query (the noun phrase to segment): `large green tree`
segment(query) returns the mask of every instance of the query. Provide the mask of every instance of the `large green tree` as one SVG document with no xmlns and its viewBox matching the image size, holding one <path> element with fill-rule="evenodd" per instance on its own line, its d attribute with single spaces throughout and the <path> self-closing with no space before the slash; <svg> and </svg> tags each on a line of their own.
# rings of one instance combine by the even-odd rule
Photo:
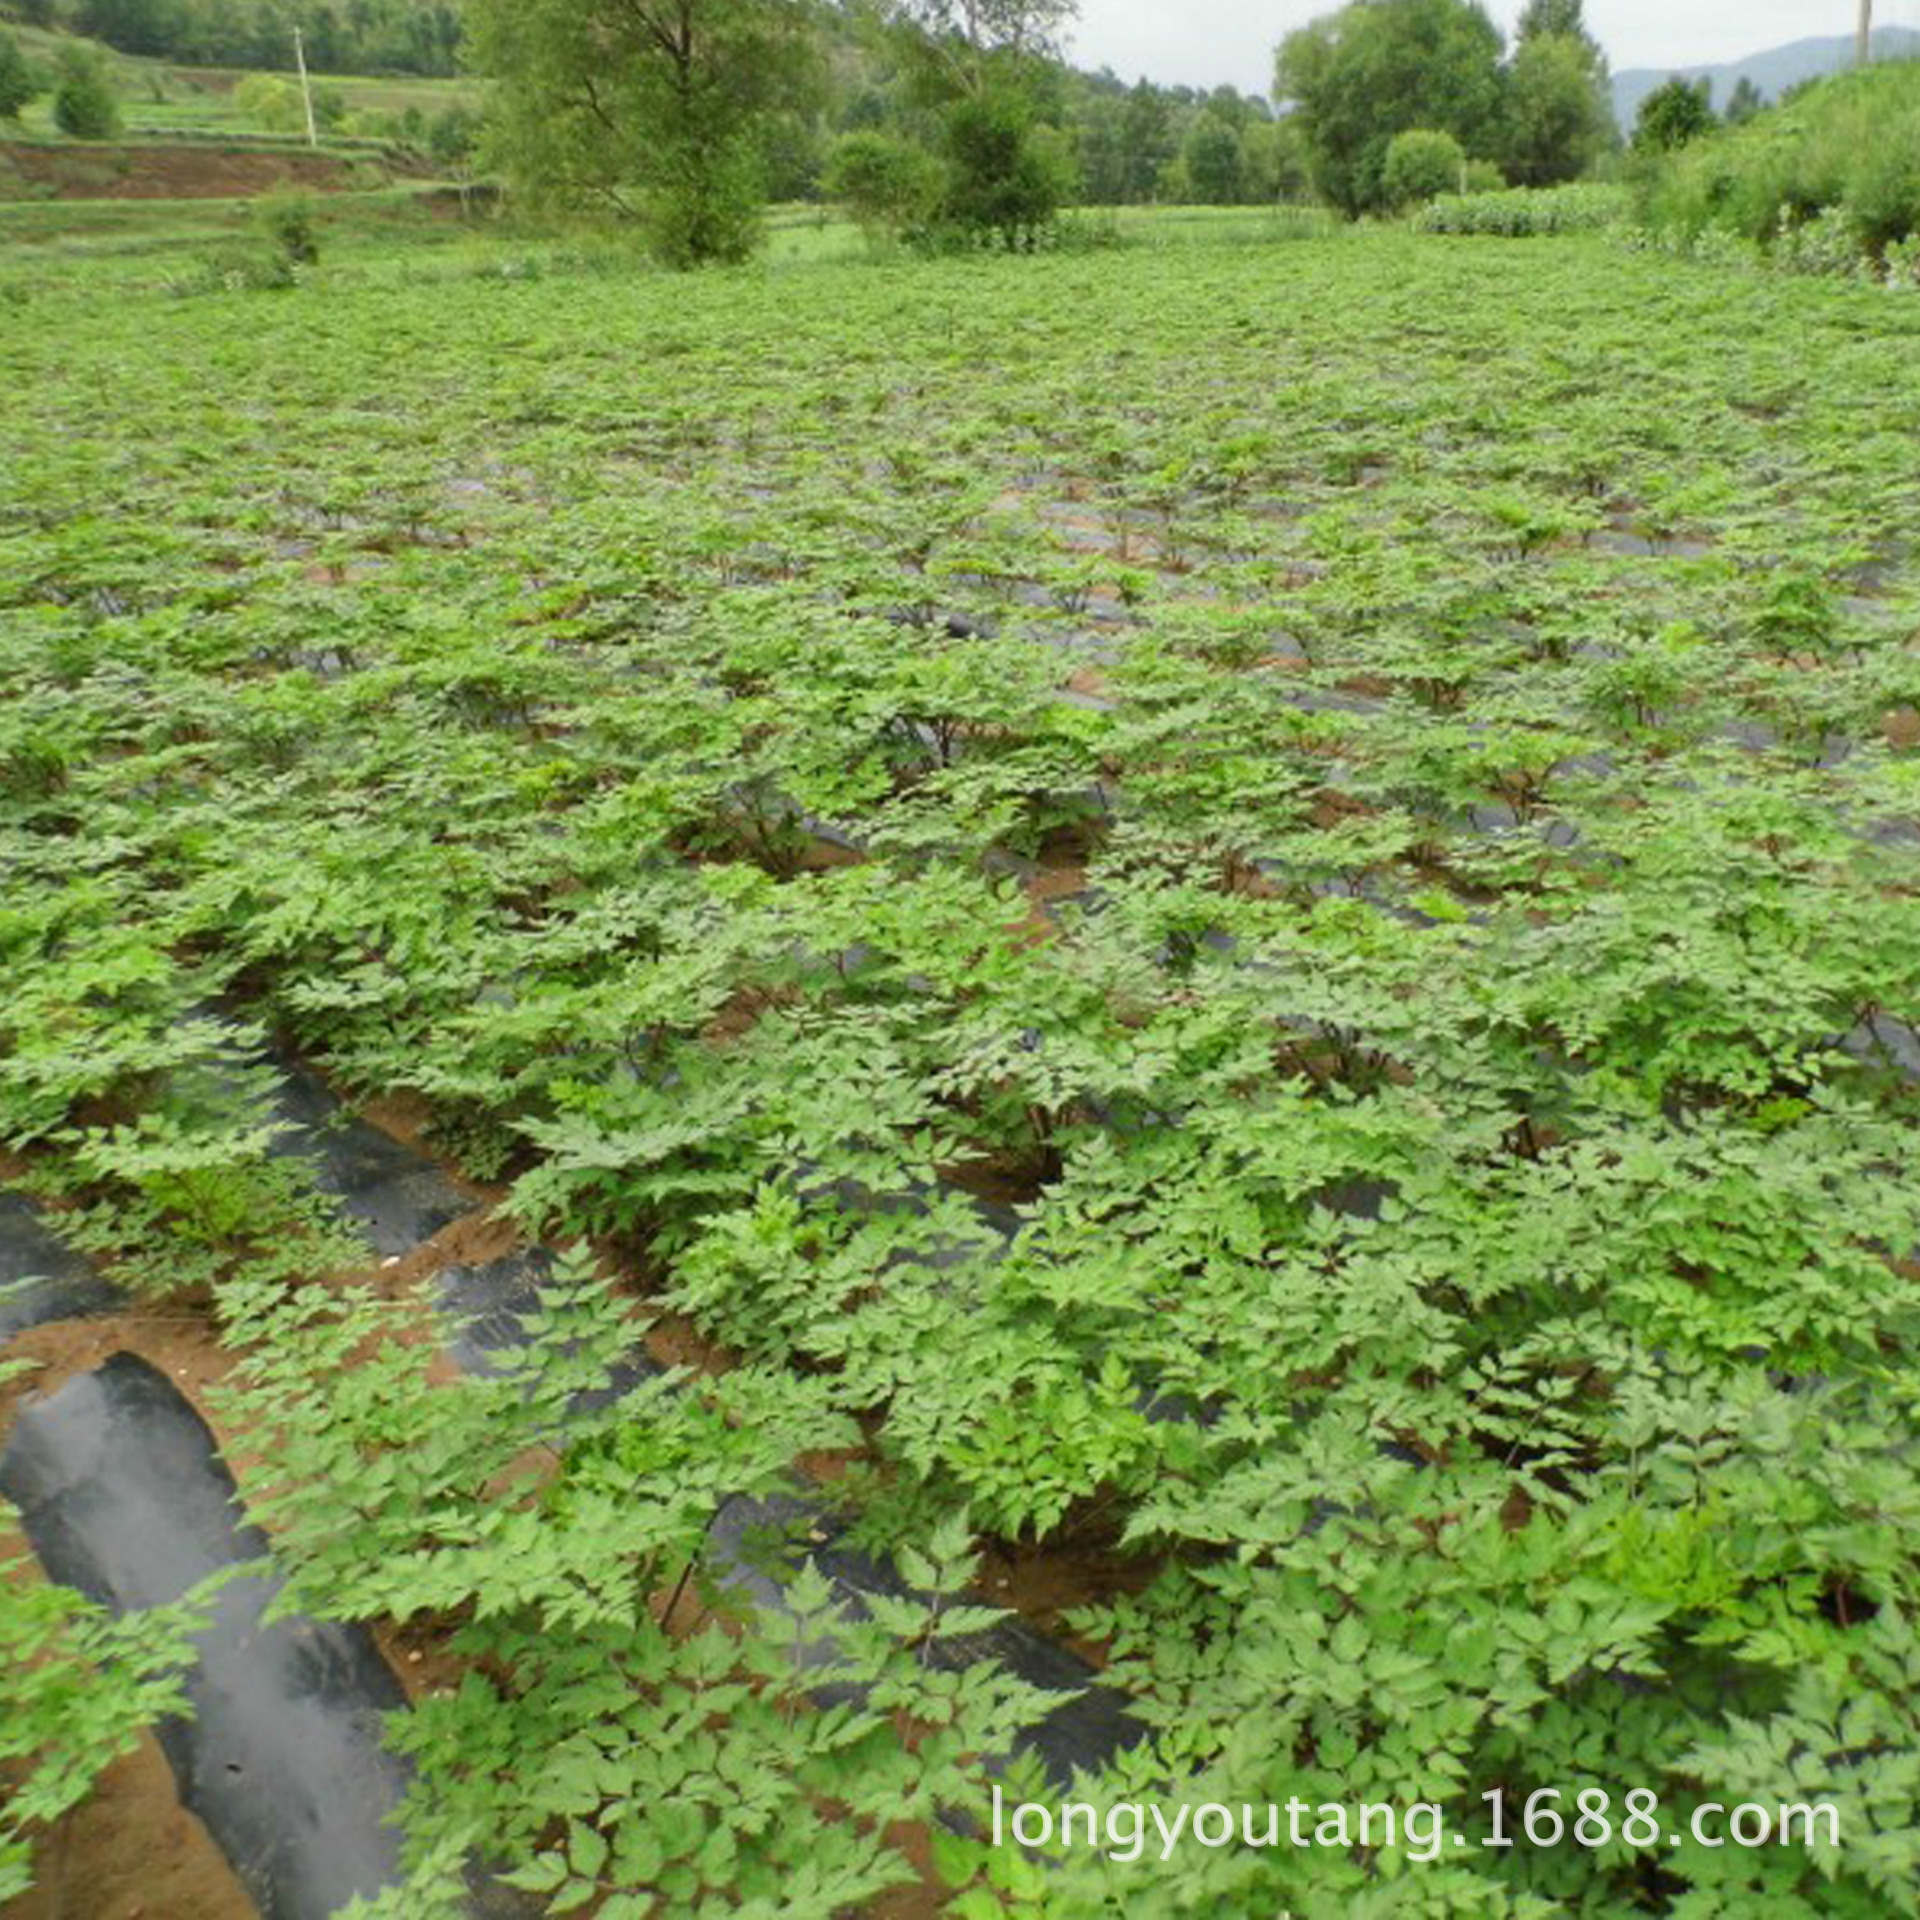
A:
<svg viewBox="0 0 1920 1920">
<path fill-rule="evenodd" d="M 1216 205 L 1236 204 L 1243 196 L 1243 139 L 1237 128 L 1211 106 L 1196 117 L 1183 143 L 1182 161 L 1188 192 L 1197 203 Z"/>
<path fill-rule="evenodd" d="M 1055 122 L 1060 115 L 1061 69 L 1048 57 L 1059 29 L 1074 16 L 1078 0 L 898 0 L 895 13 L 915 91 L 938 118 L 937 144 L 946 179 L 935 220 L 950 231 L 1015 247 L 1034 246 L 1075 184 L 1071 148 Z"/>
<path fill-rule="evenodd" d="M 1354 0 L 1353 4 L 1286 37 L 1276 60 L 1276 96 L 1294 105 L 1312 155 L 1316 185 L 1327 199 L 1349 214 L 1381 210 L 1386 205 L 1383 178 L 1386 152 L 1395 134 L 1416 127 L 1449 132 L 1470 155 L 1489 156 L 1501 145 L 1502 37 L 1482 7 L 1470 0 Z"/>
<path fill-rule="evenodd" d="M 1507 177 L 1517 185 L 1546 186 L 1578 178 L 1615 142 L 1616 134 L 1603 66 L 1590 44 L 1573 35 L 1553 33 L 1528 36 L 1517 46 L 1509 70 L 1502 159 Z"/>
<path fill-rule="evenodd" d="M 815 62 L 803 0 L 469 0 L 467 17 L 476 65 L 494 78 L 490 147 L 521 193 L 535 204 L 638 218 L 660 258 L 677 267 L 742 259 L 760 235 L 763 140 L 768 121 L 809 89 Z"/>
</svg>

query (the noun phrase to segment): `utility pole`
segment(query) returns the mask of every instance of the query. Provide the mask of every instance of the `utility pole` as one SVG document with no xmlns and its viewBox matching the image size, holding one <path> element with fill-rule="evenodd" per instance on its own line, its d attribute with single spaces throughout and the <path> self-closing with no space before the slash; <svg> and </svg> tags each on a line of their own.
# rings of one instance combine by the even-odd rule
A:
<svg viewBox="0 0 1920 1920">
<path fill-rule="evenodd" d="M 304 57 L 302 29 L 296 24 L 294 28 L 294 40 L 297 66 L 302 92 L 309 147 L 318 148 L 317 131 L 311 86 Z M 1870 0 L 1862 0 L 1863 9 L 1870 4 Z"/>
<path fill-rule="evenodd" d="M 1872 0 L 1859 0 L 1858 19 L 1856 41 L 1856 64 L 1863 65 L 1869 63 L 1872 22 Z"/>
</svg>

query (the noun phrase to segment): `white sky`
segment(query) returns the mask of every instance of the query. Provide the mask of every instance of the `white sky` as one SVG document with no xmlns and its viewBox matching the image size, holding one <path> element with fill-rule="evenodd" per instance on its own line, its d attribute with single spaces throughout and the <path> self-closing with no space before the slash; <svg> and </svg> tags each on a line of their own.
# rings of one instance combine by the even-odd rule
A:
<svg viewBox="0 0 1920 1920">
<path fill-rule="evenodd" d="M 1289 30 L 1336 8 L 1340 0 L 1082 0 L 1079 24 L 1068 38 L 1067 51 L 1076 64 L 1096 69 L 1105 64 L 1129 82 L 1144 75 L 1162 83 L 1207 86 L 1228 82 L 1248 91 L 1264 92 L 1270 87 L 1273 49 Z M 1696 0 L 1689 6 L 1670 0 L 1586 0 L 1585 19 L 1615 70 L 1715 63 L 1733 60 L 1792 40 L 1853 32 L 1856 19 L 1856 0 Z M 1920 0 L 1875 0 L 1875 24 L 1920 26 Z M 1502 29 L 1510 30 L 1524 0 L 1485 0 Z"/>
</svg>

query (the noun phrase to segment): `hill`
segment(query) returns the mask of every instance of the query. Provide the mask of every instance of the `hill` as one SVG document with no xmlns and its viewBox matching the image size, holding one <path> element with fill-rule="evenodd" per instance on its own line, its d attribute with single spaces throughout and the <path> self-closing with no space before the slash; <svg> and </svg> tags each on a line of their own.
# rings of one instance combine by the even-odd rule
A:
<svg viewBox="0 0 1920 1920">
<path fill-rule="evenodd" d="M 1632 128 L 1641 100 L 1676 73 L 1689 80 L 1711 79 L 1715 108 L 1723 108 L 1742 77 L 1749 79 L 1769 102 L 1794 85 L 1844 70 L 1855 58 L 1855 38 L 1851 34 L 1800 39 L 1729 63 L 1678 68 L 1623 70 L 1611 78 L 1614 113 L 1623 127 Z M 1871 39 L 1875 59 L 1920 58 L 1920 30 L 1893 26 L 1877 29 Z"/>
</svg>

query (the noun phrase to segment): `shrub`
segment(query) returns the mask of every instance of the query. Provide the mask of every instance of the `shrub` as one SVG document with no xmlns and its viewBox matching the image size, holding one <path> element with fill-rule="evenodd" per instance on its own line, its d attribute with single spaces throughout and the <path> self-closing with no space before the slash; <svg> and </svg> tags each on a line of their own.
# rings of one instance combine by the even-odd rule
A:
<svg viewBox="0 0 1920 1920">
<path fill-rule="evenodd" d="M 991 89 L 956 101 L 947 114 L 948 177 L 939 213 L 940 221 L 974 240 L 997 241 L 1010 248 L 1033 248 L 1072 189 L 1072 163 L 1057 130 L 1038 121 L 1028 100 L 1012 89 Z"/>
<path fill-rule="evenodd" d="M 298 91 L 286 81 L 265 73 L 256 73 L 248 76 L 235 86 L 232 97 L 233 105 L 244 118 L 272 132 L 293 132 L 304 126 L 304 110 Z"/>
<path fill-rule="evenodd" d="M 427 150 L 437 164 L 450 169 L 463 169 L 471 162 L 477 149 L 481 130 L 480 116 L 471 109 L 455 104 L 436 115 L 427 126 L 425 138 Z"/>
<path fill-rule="evenodd" d="M 861 130 L 842 137 L 829 157 L 822 184 L 827 197 L 843 206 L 869 236 L 897 236 L 926 224 L 940 202 L 944 177 L 934 156 L 912 142 L 875 130 Z"/>
<path fill-rule="evenodd" d="M 121 123 L 118 102 L 99 57 L 75 50 L 64 57 L 61 78 L 54 97 L 54 120 L 60 131 L 72 138 L 83 140 L 107 140 L 119 133 Z"/>
<path fill-rule="evenodd" d="M 281 257 L 292 266 L 308 266 L 317 263 L 319 256 L 314 209 L 310 200 L 303 194 L 279 194 L 262 199 L 255 208 L 255 223 L 262 235 Z"/>
<path fill-rule="evenodd" d="M 1464 151 L 1452 135 L 1436 130 L 1412 129 L 1396 134 L 1387 149 L 1382 176 L 1383 191 L 1388 205 L 1400 211 L 1459 187 L 1466 164 Z"/>
</svg>

